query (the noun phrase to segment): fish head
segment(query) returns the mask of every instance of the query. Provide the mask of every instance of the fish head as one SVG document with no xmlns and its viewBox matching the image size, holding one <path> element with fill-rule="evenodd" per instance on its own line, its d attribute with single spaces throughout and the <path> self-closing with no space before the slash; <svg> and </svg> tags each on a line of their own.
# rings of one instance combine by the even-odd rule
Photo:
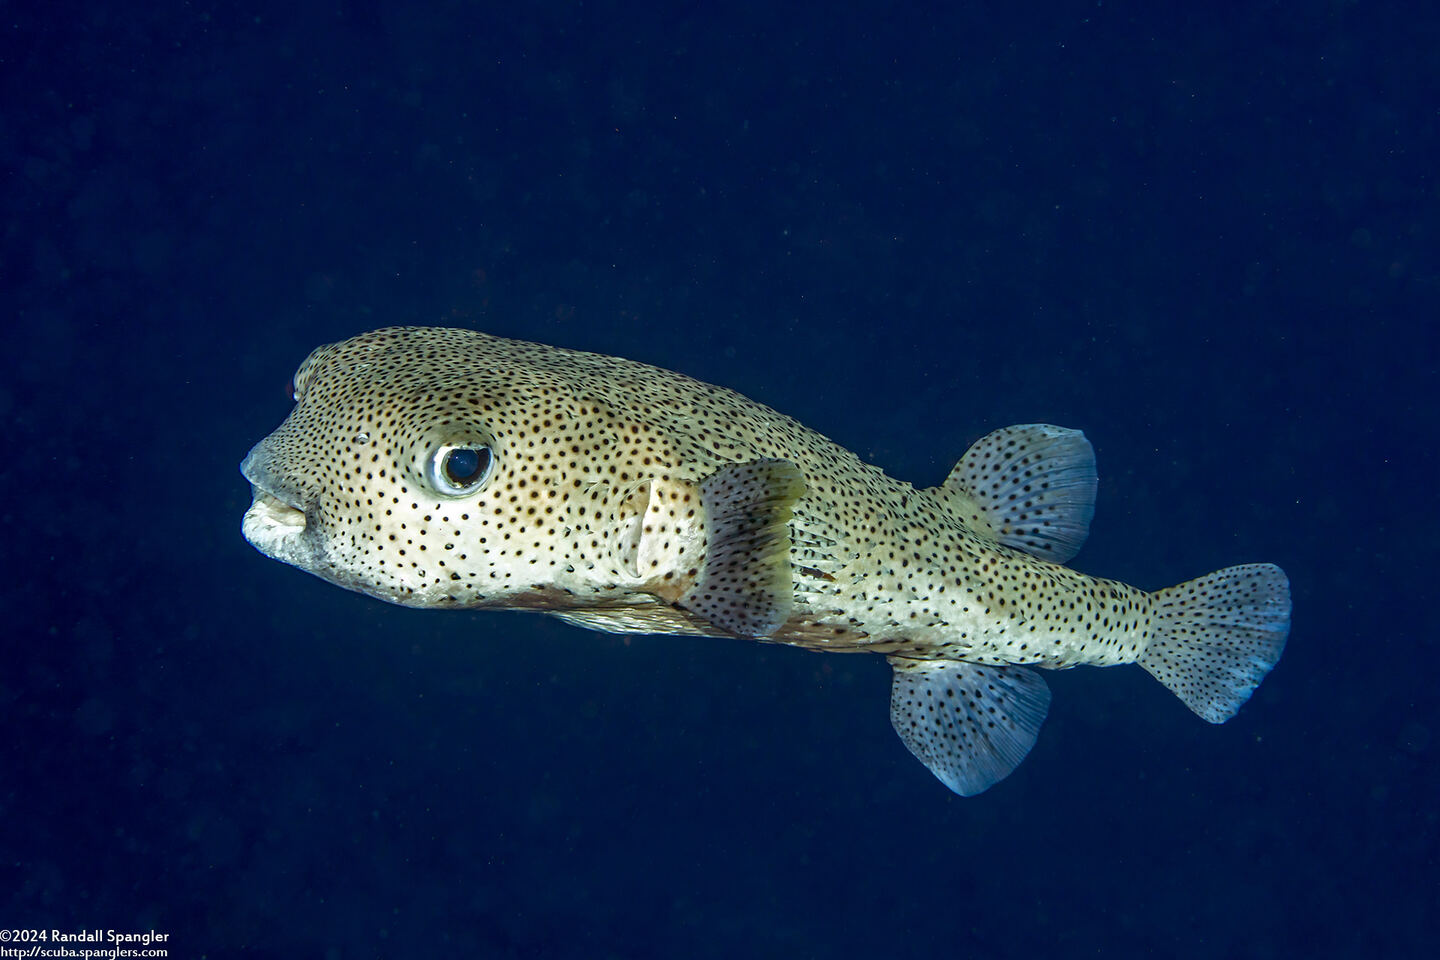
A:
<svg viewBox="0 0 1440 960">
<path fill-rule="evenodd" d="M 252 449 L 240 467 L 254 494 L 241 529 L 259 551 L 349 589 L 411 607 L 494 606 L 562 610 L 584 605 L 576 599 L 625 574 L 626 566 L 614 560 L 646 505 L 624 511 L 647 482 L 636 474 L 621 485 L 603 474 L 603 464 L 618 461 L 602 449 L 620 429 L 603 403 L 577 396 L 573 378 L 526 359 L 522 345 L 470 331 L 392 327 L 314 350 L 294 377 L 295 406 L 281 426 Z"/>
</svg>

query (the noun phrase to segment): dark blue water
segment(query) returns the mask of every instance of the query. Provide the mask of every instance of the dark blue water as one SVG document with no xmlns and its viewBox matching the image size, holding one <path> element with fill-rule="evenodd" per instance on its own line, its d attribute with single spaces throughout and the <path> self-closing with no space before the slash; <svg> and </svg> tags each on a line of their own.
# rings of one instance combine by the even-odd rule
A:
<svg viewBox="0 0 1440 960">
<path fill-rule="evenodd" d="M 170 957 L 1176 957 L 1419 956 L 1440 937 L 1434 540 L 1440 201 L 1440 14 L 1416 3 L 1185 5 L 1080 2 L 914 10 L 887 4 L 356 4 L 82 4 L 4 4 L 0 48 L 4 324 L 0 527 L 6 559 L 0 713 L 0 923 L 9 929 L 167 931 Z M 1295 626 L 1284 660 L 1234 721 L 1212 728 L 1135 667 L 1050 675 L 1055 701 L 1037 747 L 1015 775 L 977 799 L 956 798 L 909 756 L 888 725 L 886 664 L 719 640 L 603 636 L 523 614 L 432 614 L 386 607 L 259 556 L 238 534 L 249 493 L 236 464 L 286 413 L 289 374 L 311 348 L 379 325 L 442 323 L 628 356 L 733 387 L 796 416 L 905 480 L 935 484 L 976 436 L 1011 422 L 1047 421 L 1085 429 L 1100 460 L 1100 509 L 1077 568 L 1155 589 L 1237 561 L 1280 562 L 1294 580 Z"/>
</svg>

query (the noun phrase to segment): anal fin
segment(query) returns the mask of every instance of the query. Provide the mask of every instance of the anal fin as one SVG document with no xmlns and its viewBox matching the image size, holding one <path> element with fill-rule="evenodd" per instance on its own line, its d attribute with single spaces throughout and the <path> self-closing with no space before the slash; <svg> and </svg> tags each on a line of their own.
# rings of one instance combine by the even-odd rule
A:
<svg viewBox="0 0 1440 960">
<path fill-rule="evenodd" d="M 1050 691 L 1037 672 L 1017 666 L 985 666 L 961 661 L 912 659 L 889 656 L 893 669 L 891 723 L 907 748 L 951 790 L 963 796 L 977 795 L 1010 774 L 1029 752 L 1048 711 Z"/>
<path fill-rule="evenodd" d="M 696 582 L 678 601 L 679 606 L 696 614 L 722 630 L 746 638 L 764 638 L 773 633 L 789 619 L 793 604 L 793 574 L 790 555 L 791 540 L 788 528 L 795 502 L 807 491 L 801 469 L 788 461 L 764 459 L 724 465 L 700 484 L 707 539 L 705 560 Z"/>
</svg>

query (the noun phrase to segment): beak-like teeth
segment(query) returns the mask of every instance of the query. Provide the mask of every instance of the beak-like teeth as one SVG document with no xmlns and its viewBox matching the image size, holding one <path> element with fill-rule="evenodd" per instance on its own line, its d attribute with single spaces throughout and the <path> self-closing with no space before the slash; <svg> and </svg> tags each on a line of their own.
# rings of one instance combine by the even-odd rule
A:
<svg viewBox="0 0 1440 960">
<path fill-rule="evenodd" d="M 305 531 L 306 519 L 305 512 L 284 502 L 258 487 L 254 487 L 254 498 L 251 506 L 244 516 L 242 523 L 242 532 L 246 539 L 261 552 L 278 559 L 287 559 L 297 546 L 297 539 Z"/>
<path fill-rule="evenodd" d="M 303 510 L 258 487 L 253 487 L 253 503 L 246 515 L 247 523 L 253 514 L 258 521 L 287 532 L 299 532 L 305 528 L 306 518 Z"/>
</svg>

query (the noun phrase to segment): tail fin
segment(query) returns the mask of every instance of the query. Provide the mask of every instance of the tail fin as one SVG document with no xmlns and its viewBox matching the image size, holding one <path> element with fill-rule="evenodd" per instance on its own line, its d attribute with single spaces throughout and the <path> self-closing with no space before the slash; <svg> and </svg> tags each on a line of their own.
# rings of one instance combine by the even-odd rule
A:
<svg viewBox="0 0 1440 960">
<path fill-rule="evenodd" d="M 1175 694 L 1194 712 L 1211 723 L 1222 723 L 1234 715 L 1281 657 L 1289 631 L 1291 611 L 1289 583 L 1282 569 L 1272 564 L 1252 564 L 1226 568 L 1156 593 L 1157 630 L 1138 663 Z"/>
</svg>

